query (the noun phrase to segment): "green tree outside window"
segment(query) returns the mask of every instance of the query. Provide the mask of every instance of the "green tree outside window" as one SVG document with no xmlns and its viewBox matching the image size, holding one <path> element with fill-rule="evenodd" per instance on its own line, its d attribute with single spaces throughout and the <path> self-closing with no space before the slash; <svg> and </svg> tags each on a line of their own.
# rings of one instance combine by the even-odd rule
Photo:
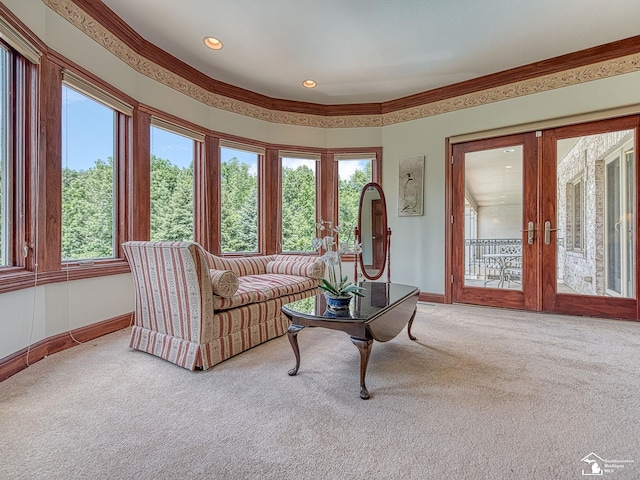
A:
<svg viewBox="0 0 640 480">
<path fill-rule="evenodd" d="M 194 140 L 169 130 L 152 125 L 151 130 L 151 186 L 150 199 L 151 241 L 194 241 L 194 175 L 193 164 L 195 145 Z"/>
<path fill-rule="evenodd" d="M 312 160 L 288 159 L 283 157 L 282 162 L 282 251 L 289 252 L 313 252 L 312 240 L 315 236 L 316 210 L 316 175 L 315 171 L 316 161 Z"/>
<path fill-rule="evenodd" d="M 338 179 L 338 224 L 353 233 L 353 229 L 357 226 L 358 218 L 358 208 L 360 196 L 363 186 L 372 181 L 372 160 L 342 160 L 338 162 L 339 181 Z"/>
<path fill-rule="evenodd" d="M 258 252 L 258 183 L 257 172 L 251 167 L 257 167 L 257 154 L 248 154 L 254 157 L 254 162 L 249 163 L 244 161 L 240 161 L 236 156 L 221 162 L 221 249 L 223 253 L 242 252 Z"/>
<path fill-rule="evenodd" d="M 113 157 L 115 149 L 115 124 L 116 112 L 111 108 L 63 84 L 62 91 L 62 177 L 61 193 L 62 197 L 61 256 L 63 261 L 105 258 L 113 258 L 115 254 L 115 171 Z M 86 152 L 90 146 L 100 146 L 93 150 L 102 152 L 92 157 Z"/>
</svg>

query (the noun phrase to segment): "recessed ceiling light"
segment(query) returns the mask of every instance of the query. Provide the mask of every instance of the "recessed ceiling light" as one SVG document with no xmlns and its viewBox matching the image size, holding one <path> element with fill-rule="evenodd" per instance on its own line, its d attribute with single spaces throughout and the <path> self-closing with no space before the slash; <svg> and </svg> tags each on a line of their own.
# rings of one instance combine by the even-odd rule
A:
<svg viewBox="0 0 640 480">
<path fill-rule="evenodd" d="M 306 88 L 313 88 L 317 86 L 317 82 L 313 80 L 309 79 L 302 81 L 302 85 Z"/>
<path fill-rule="evenodd" d="M 512 165 L 507 165 L 506 164 L 505 169 L 511 169 L 512 167 Z"/>
<path fill-rule="evenodd" d="M 216 38 L 211 36 L 208 36 L 203 39 L 204 44 L 209 48 L 215 50 L 219 50 L 223 48 L 223 44 L 220 40 Z"/>
<path fill-rule="evenodd" d="M 506 149 L 505 148 L 504 153 L 512 153 L 516 151 L 514 148 L 509 148 L 511 149 Z"/>
</svg>

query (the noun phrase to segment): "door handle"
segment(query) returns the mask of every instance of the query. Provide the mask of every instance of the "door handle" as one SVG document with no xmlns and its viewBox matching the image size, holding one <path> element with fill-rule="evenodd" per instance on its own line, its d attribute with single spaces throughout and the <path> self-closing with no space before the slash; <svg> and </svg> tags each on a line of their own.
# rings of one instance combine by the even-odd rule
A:
<svg viewBox="0 0 640 480">
<path fill-rule="evenodd" d="M 529 221 L 528 224 L 528 229 L 526 230 L 521 230 L 521 232 L 527 232 L 528 234 L 528 244 L 531 245 L 534 243 L 535 232 L 534 223 L 533 221 Z"/>
<path fill-rule="evenodd" d="M 551 228 L 551 222 L 549 221 L 545 221 L 544 230 L 544 241 L 545 245 L 549 245 L 551 243 L 550 236 L 551 231 L 555 231 L 559 230 L 556 228 Z"/>
</svg>

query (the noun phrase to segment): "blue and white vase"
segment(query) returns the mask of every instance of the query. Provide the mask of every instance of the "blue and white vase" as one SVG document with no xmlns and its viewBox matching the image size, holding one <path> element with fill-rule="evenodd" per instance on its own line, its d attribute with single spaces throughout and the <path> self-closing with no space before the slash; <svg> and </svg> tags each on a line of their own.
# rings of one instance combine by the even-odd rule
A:
<svg viewBox="0 0 640 480">
<path fill-rule="evenodd" d="M 351 295 L 341 296 L 335 296 L 325 291 L 324 294 L 328 308 L 335 311 L 349 310 L 350 302 L 352 297 Z"/>
</svg>

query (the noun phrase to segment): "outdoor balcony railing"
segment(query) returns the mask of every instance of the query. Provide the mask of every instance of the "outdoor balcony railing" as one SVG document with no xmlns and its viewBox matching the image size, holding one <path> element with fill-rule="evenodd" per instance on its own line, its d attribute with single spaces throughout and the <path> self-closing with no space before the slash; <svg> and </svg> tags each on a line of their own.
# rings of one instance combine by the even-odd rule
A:
<svg viewBox="0 0 640 480">
<path fill-rule="evenodd" d="M 503 253 L 510 250 L 515 251 L 521 251 L 522 243 L 522 239 L 518 238 L 509 238 L 507 239 L 465 239 L 464 243 L 465 247 L 465 277 L 469 279 L 476 279 L 483 278 L 485 274 L 484 265 L 485 267 L 485 255 Z"/>
</svg>

